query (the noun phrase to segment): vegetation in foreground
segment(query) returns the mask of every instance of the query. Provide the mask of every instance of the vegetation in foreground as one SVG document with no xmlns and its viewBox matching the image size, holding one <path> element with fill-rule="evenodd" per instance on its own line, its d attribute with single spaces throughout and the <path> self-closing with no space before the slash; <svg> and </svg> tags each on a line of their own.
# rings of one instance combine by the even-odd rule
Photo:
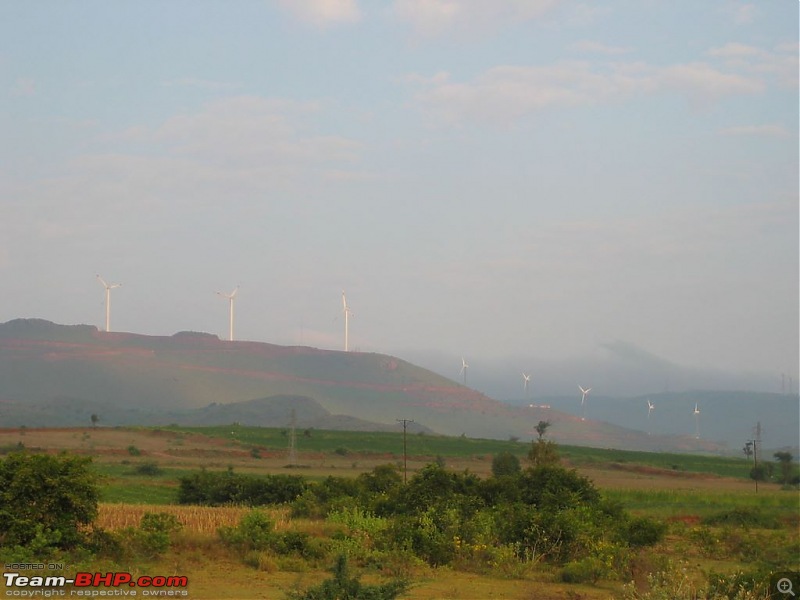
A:
<svg viewBox="0 0 800 600">
<path fill-rule="evenodd" d="M 87 458 L 14 453 L 0 463 L 2 481 L 0 539 L 4 561 L 59 560 L 76 568 L 143 569 L 185 556 L 209 554 L 253 575 L 305 574 L 304 584 L 283 582 L 282 597 L 305 598 L 343 597 L 345 588 L 355 598 L 425 597 L 425 584 L 459 573 L 492 579 L 505 590 L 522 590 L 533 582 L 555 591 L 553 597 L 591 597 L 646 598 L 766 598 L 764 586 L 770 571 L 799 568 L 798 512 L 776 511 L 766 500 L 680 518 L 648 513 L 645 491 L 633 514 L 623 509 L 624 493 L 601 493 L 590 480 L 560 465 L 557 446 L 540 438 L 521 461 L 512 453 L 499 453 L 492 459 L 492 476 L 480 478 L 468 472 L 451 471 L 433 462 L 405 482 L 396 465 L 383 465 L 354 477 L 328 477 L 318 482 L 291 475 L 256 477 L 233 472 L 187 472 L 180 476 L 176 492 L 183 505 L 142 511 L 136 523 L 111 518 L 109 512 L 132 513 L 128 507 L 98 507 L 98 483 Z M 54 505 L 70 507 L 57 522 L 36 514 L 36 505 L 52 513 Z M 320 582 L 320 574 L 335 564 L 333 579 Z M 14 509 L 25 501 L 32 508 L 24 514 Z M 48 499 L 43 503 L 29 503 L 31 497 Z"/>
</svg>

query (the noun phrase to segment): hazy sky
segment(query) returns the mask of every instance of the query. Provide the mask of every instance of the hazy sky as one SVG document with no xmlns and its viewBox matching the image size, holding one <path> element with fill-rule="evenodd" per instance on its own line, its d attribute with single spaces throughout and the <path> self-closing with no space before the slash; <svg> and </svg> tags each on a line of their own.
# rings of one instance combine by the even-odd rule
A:
<svg viewBox="0 0 800 600">
<path fill-rule="evenodd" d="M 0 321 L 34 316 L 62 323 L 104 324 L 104 292 L 94 274 L 124 285 L 112 292 L 112 329 L 166 335 L 186 329 L 227 336 L 227 302 L 214 294 L 241 286 L 236 306 L 236 338 L 339 349 L 343 343 L 342 288 L 352 309 L 351 348 L 397 354 L 423 350 L 463 356 L 553 358 L 591 355 L 600 345 L 621 341 L 678 363 L 726 369 L 797 373 L 798 360 L 798 3 L 717 1 L 399 0 L 18 1 L 0 3 Z"/>
</svg>

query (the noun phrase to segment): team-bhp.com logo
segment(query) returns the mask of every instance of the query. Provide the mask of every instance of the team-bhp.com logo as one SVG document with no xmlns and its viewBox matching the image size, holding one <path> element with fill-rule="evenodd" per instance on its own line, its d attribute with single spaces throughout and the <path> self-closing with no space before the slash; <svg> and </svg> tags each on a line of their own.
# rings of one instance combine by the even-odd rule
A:
<svg viewBox="0 0 800 600">
<path fill-rule="evenodd" d="M 134 578 L 129 572 L 117 572 L 101 573 L 79 572 L 72 578 L 61 576 L 25 576 L 13 572 L 3 574 L 6 587 L 6 597 L 28 597 L 77 596 L 89 597 L 106 596 L 135 596 L 139 595 L 149 597 L 188 597 L 188 591 L 174 588 L 187 588 L 188 580 L 187 576 L 141 576 Z M 68 590 L 53 588 L 62 588 L 69 585 L 74 587 Z M 142 588 L 138 594 L 136 589 L 128 588 Z M 96 589 L 98 588 L 115 588 L 113 589 Z M 18 589 L 7 589 L 13 587 Z"/>
</svg>

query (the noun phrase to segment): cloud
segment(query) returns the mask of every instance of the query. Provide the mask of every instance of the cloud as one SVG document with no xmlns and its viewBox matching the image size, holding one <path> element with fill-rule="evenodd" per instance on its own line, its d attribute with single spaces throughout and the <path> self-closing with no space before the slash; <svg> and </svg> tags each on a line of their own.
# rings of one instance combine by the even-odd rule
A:
<svg viewBox="0 0 800 600">
<path fill-rule="evenodd" d="M 768 125 L 748 126 L 740 126 L 723 129 L 718 132 L 722 135 L 741 136 L 757 136 L 780 137 L 788 137 L 789 133 L 787 129 L 781 125 L 769 124 Z"/>
<path fill-rule="evenodd" d="M 357 22 L 363 17 L 355 0 L 277 0 L 278 5 L 284 10 L 290 13 L 299 20 L 317 27 L 324 27 L 340 25 Z"/>
<path fill-rule="evenodd" d="M 743 25 L 751 23 L 755 18 L 757 11 L 755 4 L 743 4 L 743 5 L 736 7 L 733 12 L 733 18 L 735 23 L 739 25 Z"/>
<path fill-rule="evenodd" d="M 764 51 L 756 47 L 738 43 L 729 43 L 721 47 L 713 48 L 707 52 L 710 56 L 726 58 L 738 58 L 745 57 L 760 56 L 764 54 Z"/>
<path fill-rule="evenodd" d="M 37 86 L 35 80 L 31 78 L 18 78 L 14 83 L 11 90 L 12 95 L 17 96 L 32 96 L 36 94 L 37 90 Z"/>
<path fill-rule="evenodd" d="M 609 46 L 601 43 L 585 40 L 572 44 L 570 48 L 575 52 L 595 54 L 612 55 L 619 55 L 629 53 L 633 50 L 625 47 Z"/>
<path fill-rule="evenodd" d="M 676 92 L 686 97 L 694 104 L 707 104 L 729 95 L 750 94 L 762 91 L 763 85 L 759 80 L 721 71 L 705 63 L 696 63 L 657 67 L 635 62 L 602 64 L 585 61 L 563 61 L 549 66 L 497 66 L 477 75 L 472 81 L 457 82 L 448 77 L 435 77 L 427 81 L 422 77 L 409 77 L 408 81 L 419 82 L 421 90 L 415 96 L 418 106 L 434 115 L 439 120 L 450 123 L 475 122 L 498 124 L 505 124 L 546 109 L 593 105 L 626 99 L 639 94 L 666 92 Z"/>
<path fill-rule="evenodd" d="M 171 80 L 163 81 L 161 85 L 165 87 L 185 87 L 212 90 L 231 90 L 240 87 L 239 84 L 209 80 L 192 77 L 185 77 Z"/>
<path fill-rule="evenodd" d="M 397 18 L 409 24 L 417 35 L 425 37 L 432 37 L 453 32 L 466 32 L 490 30 L 504 25 L 527 21 L 542 17 L 561 2 L 561 0 L 395 0 L 391 10 Z"/>
</svg>

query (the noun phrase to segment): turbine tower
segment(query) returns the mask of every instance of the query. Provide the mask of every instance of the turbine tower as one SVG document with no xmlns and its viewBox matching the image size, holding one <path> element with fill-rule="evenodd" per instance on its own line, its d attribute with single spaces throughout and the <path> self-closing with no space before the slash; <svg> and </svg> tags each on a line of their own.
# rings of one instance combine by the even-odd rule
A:
<svg viewBox="0 0 800 600">
<path fill-rule="evenodd" d="M 528 391 L 528 387 L 530 382 L 531 376 L 532 375 L 526 374 L 523 371 L 522 375 L 524 382 L 524 390 L 525 396 L 527 399 Z"/>
<path fill-rule="evenodd" d="M 224 298 L 228 299 L 229 303 L 229 340 L 233 342 L 234 336 L 234 300 L 240 286 L 236 286 L 233 291 L 229 294 L 223 292 L 217 291 L 216 293 Z"/>
<path fill-rule="evenodd" d="M 345 331 L 344 348 L 345 352 L 349 351 L 349 317 L 353 314 L 348 305 L 347 304 L 346 297 L 343 289 L 342 294 L 343 310 L 345 322 Z"/>
<path fill-rule="evenodd" d="M 464 358 L 462 356 L 462 365 L 461 369 L 459 373 L 460 375 L 463 374 L 463 385 L 466 386 L 467 384 L 467 371 L 469 367 Z"/>
<path fill-rule="evenodd" d="M 693 413 L 695 417 L 696 425 L 696 439 L 699 439 L 700 437 L 699 419 L 700 411 L 697 403 L 696 402 L 695 407 Z"/>
<path fill-rule="evenodd" d="M 105 331 L 110 333 L 110 290 L 116 288 L 121 287 L 122 284 L 108 284 L 98 273 L 96 276 L 100 283 L 104 286 L 105 290 L 105 298 L 106 316 Z"/>
<path fill-rule="evenodd" d="M 654 408 L 654 404 L 648 399 L 647 401 L 648 407 L 647 420 L 648 418 L 648 434 L 650 434 L 651 433 L 650 428 L 650 416 Z"/>
<path fill-rule="evenodd" d="M 593 389 L 590 387 L 586 389 L 579 385 L 578 387 L 582 394 L 581 403 L 581 420 L 585 422 L 585 405 L 586 399 L 589 393 Z"/>
</svg>

